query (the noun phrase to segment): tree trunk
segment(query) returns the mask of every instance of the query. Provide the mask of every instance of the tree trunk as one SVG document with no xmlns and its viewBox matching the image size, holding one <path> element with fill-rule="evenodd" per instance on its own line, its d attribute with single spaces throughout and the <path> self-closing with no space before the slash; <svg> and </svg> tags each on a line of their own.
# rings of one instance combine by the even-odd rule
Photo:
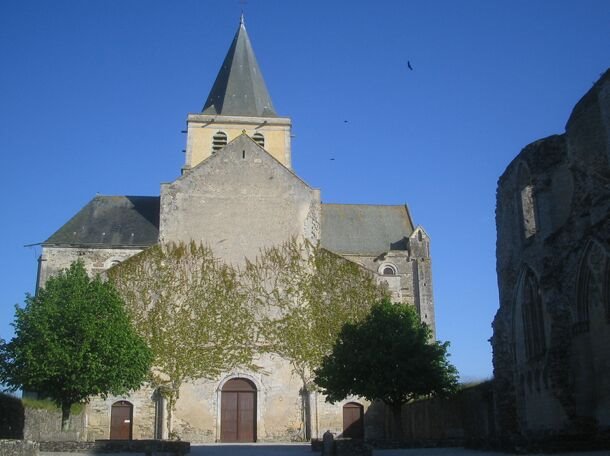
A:
<svg viewBox="0 0 610 456">
<path fill-rule="evenodd" d="M 70 403 L 62 402 L 61 411 L 62 409 L 62 417 L 61 430 L 63 431 L 67 431 L 69 426 L 69 422 L 71 405 Z"/>
<path fill-rule="evenodd" d="M 391 404 L 390 406 L 392 414 L 393 422 L 391 439 L 399 441 L 403 439 L 402 413 L 402 404 Z"/>
<path fill-rule="evenodd" d="M 302 399 L 303 416 L 304 428 L 304 440 L 308 442 L 311 438 L 311 393 L 305 384 L 300 391 Z"/>
<path fill-rule="evenodd" d="M 172 425 L 173 410 L 175 403 L 175 393 L 171 392 L 167 398 L 167 427 L 168 439 L 174 440 Z"/>
</svg>

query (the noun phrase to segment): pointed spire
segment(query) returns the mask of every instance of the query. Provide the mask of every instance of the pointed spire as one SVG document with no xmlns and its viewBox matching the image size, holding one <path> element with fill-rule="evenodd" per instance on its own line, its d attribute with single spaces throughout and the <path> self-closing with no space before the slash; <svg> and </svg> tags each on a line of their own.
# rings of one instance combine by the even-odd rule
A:
<svg viewBox="0 0 610 456">
<path fill-rule="evenodd" d="M 244 23 L 244 16 L 242 12 L 238 29 L 208 97 L 202 110 L 203 114 L 238 116 L 271 117 L 277 117 L 270 97 L 252 48 Z"/>
</svg>

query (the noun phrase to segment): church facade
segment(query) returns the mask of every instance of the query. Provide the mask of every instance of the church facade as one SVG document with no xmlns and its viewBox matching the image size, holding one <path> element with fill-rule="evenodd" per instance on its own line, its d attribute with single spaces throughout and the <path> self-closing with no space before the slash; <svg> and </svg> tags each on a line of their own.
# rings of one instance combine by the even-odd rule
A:
<svg viewBox="0 0 610 456">
<path fill-rule="evenodd" d="M 43 243 L 39 267 L 38 286 L 76 260 L 81 260 L 90 274 L 100 273 L 157 243 L 192 241 L 210 246 L 215 255 L 227 263 L 239 266 L 265 248 L 278 245 L 292 238 L 307 240 L 358 264 L 388 286 L 394 300 L 415 305 L 423 320 L 435 331 L 429 239 L 423 228 L 414 224 L 407 206 L 332 204 L 321 203 L 320 190 L 312 188 L 292 171 L 291 118 L 277 116 L 242 20 L 202 111 L 187 117 L 186 159 L 180 177 L 169 183 L 161 184 L 160 196 L 96 196 L 71 219 Z M 199 442 L 302 440 L 305 436 L 303 398 L 300 392 L 301 382 L 285 359 L 267 354 L 256 360 L 264 368 L 256 372 L 237 370 L 223 373 L 218 379 L 193 381 L 182 387 L 173 420 L 173 430 L 181 439 Z M 151 389 L 144 388 L 128 396 L 93 399 L 87 407 L 87 429 L 85 439 L 124 438 L 169 438 L 163 423 L 164 401 Z M 380 437 L 384 420 L 383 412 L 357 397 L 332 405 L 314 393 L 307 408 L 311 411 L 311 437 L 318 437 L 328 429 L 341 436 L 351 424 L 352 431 L 368 438 Z"/>
</svg>

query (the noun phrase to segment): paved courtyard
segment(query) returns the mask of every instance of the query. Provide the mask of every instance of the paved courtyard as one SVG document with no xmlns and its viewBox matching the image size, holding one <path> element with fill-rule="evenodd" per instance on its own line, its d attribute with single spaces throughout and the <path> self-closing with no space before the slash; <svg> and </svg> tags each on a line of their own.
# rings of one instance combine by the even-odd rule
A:
<svg viewBox="0 0 610 456">
<path fill-rule="evenodd" d="M 191 446 L 191 456 L 309 456 L 321 455 L 319 453 L 313 453 L 308 444 L 226 444 L 203 444 Z M 502 456 L 512 454 L 485 451 L 471 450 L 460 448 L 428 448 L 424 449 L 380 450 L 373 451 L 373 456 Z M 608 455 L 607 451 L 593 452 L 557 453 L 553 456 L 597 456 Z M 61 453 L 41 452 L 41 456 L 79 456 L 79 453 Z M 140 456 L 134 453 L 115 453 L 107 456 Z"/>
<path fill-rule="evenodd" d="M 311 456 L 320 455 L 320 453 L 313 453 L 309 445 L 305 444 L 291 444 L 275 445 L 268 444 L 218 445 L 211 444 L 207 445 L 192 445 L 191 450 L 191 456 L 304 456 L 306 455 Z M 485 451 L 469 450 L 461 448 L 429 448 L 425 449 L 378 450 L 373 451 L 373 456 L 490 456 L 502 456 L 510 453 L 502 453 Z M 597 456 L 608 455 L 608 452 L 603 452 L 556 454 L 553 456 Z"/>
</svg>

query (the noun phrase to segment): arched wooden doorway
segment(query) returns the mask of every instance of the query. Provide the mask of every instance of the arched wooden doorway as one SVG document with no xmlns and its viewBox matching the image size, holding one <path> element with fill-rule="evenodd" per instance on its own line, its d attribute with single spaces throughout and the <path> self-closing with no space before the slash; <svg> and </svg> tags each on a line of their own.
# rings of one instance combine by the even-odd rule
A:
<svg viewBox="0 0 610 456">
<path fill-rule="evenodd" d="M 222 389 L 221 396 L 221 442 L 256 442 L 256 386 L 250 381 L 243 378 L 235 378 L 226 382 Z"/>
<path fill-rule="evenodd" d="M 132 438 L 133 405 L 127 401 L 118 401 L 111 406 L 111 420 L 110 439 L 117 440 L 131 440 Z"/>
<path fill-rule="evenodd" d="M 364 414 L 362 405 L 351 401 L 343 406 L 343 437 L 347 438 L 360 439 L 364 439 Z"/>
</svg>

